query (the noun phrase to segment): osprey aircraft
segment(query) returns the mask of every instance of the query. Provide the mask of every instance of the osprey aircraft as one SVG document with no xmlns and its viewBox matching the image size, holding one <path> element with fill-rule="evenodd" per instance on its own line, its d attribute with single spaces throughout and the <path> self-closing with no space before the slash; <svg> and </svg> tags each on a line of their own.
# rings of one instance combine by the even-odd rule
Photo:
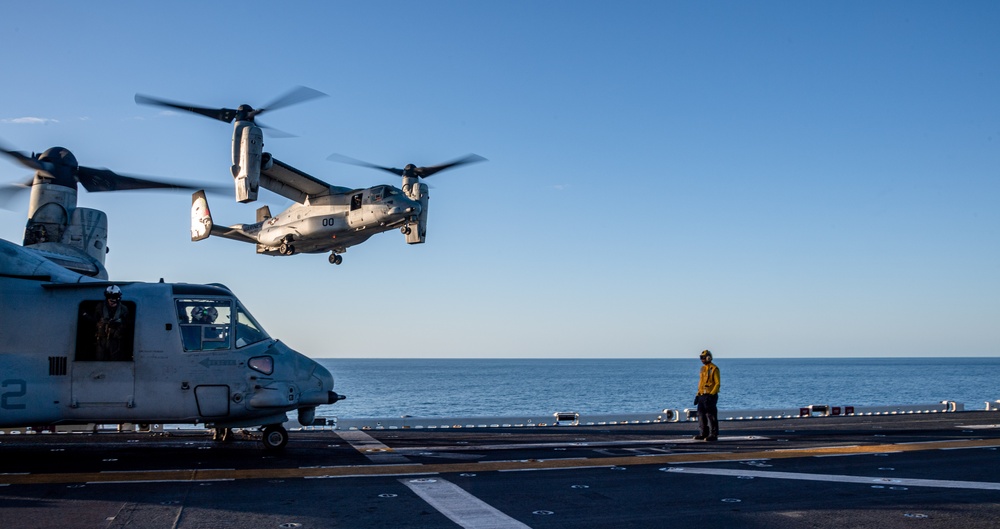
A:
<svg viewBox="0 0 1000 529">
<path fill-rule="evenodd" d="M 215 429 L 219 441 L 231 440 L 230 429 L 261 427 L 261 440 L 267 449 L 282 449 L 288 440 L 286 412 L 297 411 L 299 424 L 313 424 L 316 406 L 334 403 L 344 398 L 333 391 L 334 379 L 327 369 L 269 336 L 227 286 L 175 283 L 112 282 L 84 276 L 48 260 L 44 253 L 0 240 L 0 291 L 4 300 L 18 300 L 0 305 L 0 427 L 105 424 L 202 424 Z M 116 323 L 114 355 L 103 355 L 100 309 L 112 291 L 126 309 Z"/>
<path fill-rule="evenodd" d="M 257 199 L 260 186 L 297 203 L 273 217 L 268 206 L 259 207 L 254 223 L 224 227 L 215 225 L 204 193 L 195 193 L 192 198 L 191 233 L 193 242 L 212 235 L 255 244 L 257 253 L 271 255 L 330 252 L 329 263 L 339 265 L 347 248 L 361 243 L 378 233 L 399 228 L 409 244 L 425 243 L 427 230 L 428 186 L 419 181 L 445 169 L 486 160 L 475 153 L 440 165 L 421 167 L 410 164 L 401 169 L 380 166 L 334 155 L 332 159 L 389 172 L 402 178 L 401 188 L 383 184 L 361 190 L 335 186 L 278 160 L 263 150 L 263 132 L 254 119 L 265 111 L 323 96 L 320 92 L 304 87 L 299 87 L 259 110 L 245 104 L 235 109 L 225 108 L 215 109 L 168 101 L 138 94 L 134 97 L 137 103 L 187 111 L 229 123 L 235 120 L 232 142 L 232 172 L 237 202 L 248 203 Z"/>
<path fill-rule="evenodd" d="M 347 248 L 364 242 L 375 234 L 399 228 L 409 244 L 424 243 L 426 236 L 428 193 L 426 184 L 418 183 L 418 179 L 455 166 L 484 160 L 473 154 L 457 160 L 432 167 L 417 167 L 411 164 L 402 169 L 383 168 L 402 176 L 404 184 L 402 190 L 386 184 L 364 189 L 351 189 L 333 186 L 300 172 L 289 172 L 281 174 L 283 194 L 300 196 L 300 202 L 273 217 L 267 205 L 258 209 L 256 223 L 227 226 L 215 226 L 204 191 L 193 193 L 191 215 L 191 237 L 194 242 L 213 235 L 255 244 L 258 253 L 270 255 L 292 255 L 296 253 L 313 253 L 330 252 L 329 263 L 339 265 Z"/>
<path fill-rule="evenodd" d="M 36 156 L 0 148 L 1 152 L 37 172 L 32 180 L 2 190 L 3 195 L 30 187 L 31 197 L 23 247 L 0 239 L 0 341 L 0 427 L 96 424 L 204 424 L 216 430 L 218 441 L 228 440 L 231 429 L 261 426 L 263 446 L 274 450 L 287 444 L 286 412 L 298 410 L 298 421 L 306 426 L 314 421 L 316 406 L 335 403 L 344 397 L 333 392 L 333 378 L 327 369 L 270 337 L 229 289 L 219 284 L 205 285 L 109 281 L 103 260 L 107 251 L 108 222 L 105 212 L 77 206 L 77 182 L 92 192 L 138 189 L 192 189 L 200 186 L 119 175 L 109 170 L 80 166 L 71 151 L 55 146 Z"/>
</svg>

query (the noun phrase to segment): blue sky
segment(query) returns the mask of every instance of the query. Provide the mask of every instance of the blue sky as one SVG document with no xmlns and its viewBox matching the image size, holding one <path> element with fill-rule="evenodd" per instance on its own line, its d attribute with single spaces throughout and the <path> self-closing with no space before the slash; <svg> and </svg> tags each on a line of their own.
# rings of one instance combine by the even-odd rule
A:
<svg viewBox="0 0 1000 529">
<path fill-rule="evenodd" d="M 282 258 L 257 256 L 252 246 L 222 239 L 189 242 L 187 194 L 81 194 L 80 205 L 106 210 L 110 218 L 108 267 L 113 279 L 226 283 L 273 336 L 314 357 L 684 357 L 710 347 L 720 357 L 910 356 L 1000 356 L 1000 5 L 994 2 L 292 2 L 37 2 L 8 3 L 0 20 L 1 70 L 0 140 L 13 149 L 36 152 L 58 144 L 72 150 L 81 163 L 129 174 L 229 183 L 231 126 L 192 115 L 171 114 L 133 104 L 135 92 L 209 106 L 262 105 L 300 84 L 331 96 L 265 115 L 260 121 L 298 137 L 264 140 L 276 158 L 335 184 L 352 187 L 398 182 L 381 173 L 325 160 L 333 152 L 385 165 L 433 164 L 474 152 L 490 160 L 431 178 L 428 243 L 409 247 L 398 232 L 385 233 L 345 253 L 343 266 L 330 266 L 323 254 Z M 210 199 L 219 223 L 250 222 L 263 202 L 277 212 L 290 202 L 266 192 L 258 204 L 237 204 L 227 196 Z M 27 199 L 0 215 L 0 237 L 20 242 Z M 0 180 L 10 182 L 29 175 L 20 165 L 0 161 Z"/>
</svg>

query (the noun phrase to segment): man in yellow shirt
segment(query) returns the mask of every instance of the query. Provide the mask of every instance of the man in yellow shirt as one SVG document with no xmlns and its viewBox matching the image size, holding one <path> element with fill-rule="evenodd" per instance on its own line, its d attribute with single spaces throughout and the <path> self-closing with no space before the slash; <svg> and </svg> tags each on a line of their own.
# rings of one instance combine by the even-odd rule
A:
<svg viewBox="0 0 1000 529">
<path fill-rule="evenodd" d="M 717 407 L 718 395 L 721 384 L 719 369 L 712 361 L 712 354 L 709 350 L 705 350 L 699 355 L 703 365 L 700 372 L 699 388 L 695 401 L 698 411 L 699 433 L 694 440 L 717 441 L 718 435 L 718 414 Z"/>
</svg>

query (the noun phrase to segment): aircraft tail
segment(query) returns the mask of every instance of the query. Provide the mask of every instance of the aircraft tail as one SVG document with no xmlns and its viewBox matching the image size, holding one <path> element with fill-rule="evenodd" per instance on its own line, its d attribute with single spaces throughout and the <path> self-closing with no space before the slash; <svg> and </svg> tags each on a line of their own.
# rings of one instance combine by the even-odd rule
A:
<svg viewBox="0 0 1000 529">
<path fill-rule="evenodd" d="M 209 237 L 213 227 L 213 222 L 204 190 L 199 190 L 192 195 L 191 218 L 191 241 L 198 241 Z"/>
</svg>

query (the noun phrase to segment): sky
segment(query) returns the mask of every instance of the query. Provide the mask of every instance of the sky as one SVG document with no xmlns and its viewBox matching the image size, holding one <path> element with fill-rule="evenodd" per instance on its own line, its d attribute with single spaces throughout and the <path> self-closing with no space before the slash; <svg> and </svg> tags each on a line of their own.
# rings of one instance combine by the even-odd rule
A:
<svg viewBox="0 0 1000 529">
<path fill-rule="evenodd" d="M 40 1 L 6 3 L 0 23 L 0 141 L 10 149 L 39 152 L 56 145 L 70 149 L 81 164 L 136 175 L 230 185 L 231 124 L 134 104 L 136 93 L 211 107 L 262 106 L 299 84 L 330 96 L 266 114 L 259 121 L 297 137 L 265 139 L 265 152 L 334 185 L 358 188 L 399 181 L 388 174 L 326 160 L 333 152 L 387 166 L 430 165 L 476 152 L 490 161 L 432 176 L 427 243 L 411 246 L 394 230 L 346 251 L 342 266 L 330 266 L 325 255 L 257 256 L 252 245 L 214 238 L 194 243 L 189 240 L 188 193 L 80 193 L 79 205 L 104 210 L 110 219 L 108 268 L 114 280 L 227 284 L 271 335 L 313 358 L 652 358 L 693 357 L 707 347 L 718 357 L 1000 356 L 1000 8 L 997 2 L 829 2 L 533 1 L 212 2 Z M 257 204 L 237 204 L 231 196 L 210 197 L 216 224 L 254 222 L 256 208 L 266 203 L 275 214 L 291 202 L 264 190 Z M 21 242 L 28 196 L 0 213 L 0 238 Z M 0 160 L 0 183 L 31 176 L 23 166 Z"/>
</svg>

